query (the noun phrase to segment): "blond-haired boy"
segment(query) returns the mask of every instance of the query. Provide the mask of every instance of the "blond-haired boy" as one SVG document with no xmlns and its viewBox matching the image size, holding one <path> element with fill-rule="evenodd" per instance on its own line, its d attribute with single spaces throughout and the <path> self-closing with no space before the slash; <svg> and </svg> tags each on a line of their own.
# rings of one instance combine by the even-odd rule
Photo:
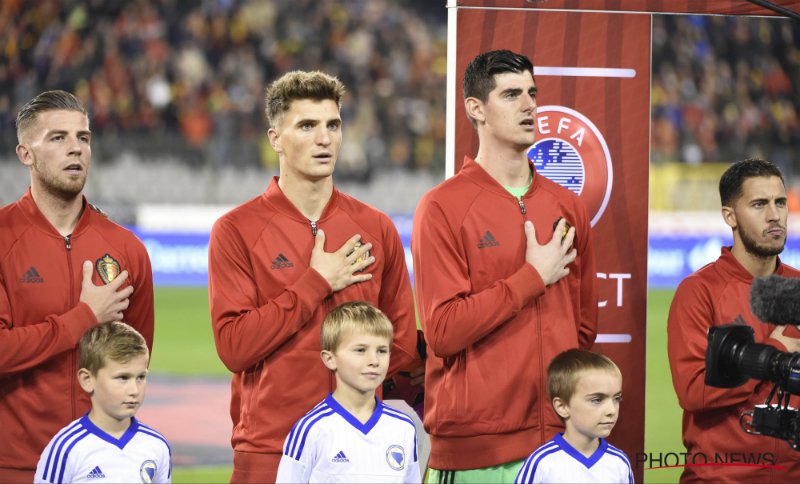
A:
<svg viewBox="0 0 800 484">
<path fill-rule="evenodd" d="M 332 393 L 297 422 L 286 439 L 277 475 L 277 482 L 421 482 L 417 455 L 415 426 L 411 418 L 381 402 L 374 393 L 386 377 L 393 337 L 393 326 L 386 316 L 378 309 L 366 302 L 348 302 L 337 307 L 323 320 L 321 332 L 321 357 L 325 366 L 335 374 L 336 388 Z"/>
<path fill-rule="evenodd" d="M 143 335 L 128 325 L 119 321 L 95 326 L 87 331 L 80 340 L 78 381 L 84 391 L 90 394 L 92 408 L 87 414 L 69 424 L 56 434 L 41 454 L 34 480 L 39 483 L 94 482 L 120 482 L 169 483 L 171 479 L 171 451 L 166 439 L 159 433 L 138 421 L 134 416 L 144 400 L 149 354 Z"/>
<path fill-rule="evenodd" d="M 629 460 L 623 451 L 609 444 L 606 440 L 618 419 L 620 402 L 622 398 L 622 376 L 618 367 L 606 356 L 580 349 L 571 349 L 558 354 L 549 365 L 547 373 L 548 395 L 556 412 L 565 423 L 565 432 L 557 434 L 528 457 L 517 475 L 516 483 L 598 482 L 605 483 L 634 483 Z"/>
</svg>

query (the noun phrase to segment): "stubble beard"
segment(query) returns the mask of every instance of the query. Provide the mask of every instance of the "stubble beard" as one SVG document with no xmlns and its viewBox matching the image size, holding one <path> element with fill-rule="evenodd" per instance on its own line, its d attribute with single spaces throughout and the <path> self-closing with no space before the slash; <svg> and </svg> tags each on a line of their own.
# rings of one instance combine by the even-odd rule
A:
<svg viewBox="0 0 800 484">
<path fill-rule="evenodd" d="M 71 201 L 80 196 L 85 185 L 88 173 L 88 168 L 84 172 L 84 176 L 74 179 L 63 180 L 48 171 L 44 163 L 39 161 L 34 152 L 33 169 L 33 173 L 39 181 L 42 188 L 49 194 L 54 197 L 64 201 Z"/>
<path fill-rule="evenodd" d="M 782 253 L 784 249 L 786 241 L 785 236 L 780 246 L 770 246 L 759 244 L 754 238 L 750 237 L 748 232 L 740 228 L 739 232 L 740 238 L 745 249 L 749 253 L 759 258 L 766 259 L 776 256 Z"/>
</svg>

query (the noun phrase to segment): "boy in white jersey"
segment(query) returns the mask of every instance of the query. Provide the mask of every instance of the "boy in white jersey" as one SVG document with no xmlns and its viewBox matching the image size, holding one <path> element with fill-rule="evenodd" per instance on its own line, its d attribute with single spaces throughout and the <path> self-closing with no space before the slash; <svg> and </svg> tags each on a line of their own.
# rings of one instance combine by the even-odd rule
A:
<svg viewBox="0 0 800 484">
<path fill-rule="evenodd" d="M 323 320 L 321 332 L 321 357 L 325 366 L 335 374 L 336 389 L 296 423 L 286 439 L 277 475 L 277 482 L 293 483 L 324 482 L 393 482 L 420 483 L 421 479 L 417 455 L 415 426 L 410 417 L 382 403 L 376 396 L 375 391 L 383 382 L 388 368 L 393 335 L 393 326 L 386 316 L 378 309 L 366 302 L 348 302 L 337 307 Z"/>
<path fill-rule="evenodd" d="M 606 356 L 579 349 L 571 349 L 558 354 L 549 365 L 547 373 L 548 395 L 556 412 L 565 423 L 565 432 L 557 435 L 536 450 L 528 457 L 517 475 L 515 483 L 634 483 L 629 460 L 623 451 L 609 444 L 606 440 L 618 419 L 619 407 L 622 396 L 622 375 L 617 366 Z"/>
<path fill-rule="evenodd" d="M 166 440 L 161 434 L 139 422 L 134 416 L 144 400 L 149 353 L 143 336 L 129 325 L 119 322 L 96 325 L 85 333 L 79 343 L 79 362 L 78 380 L 83 390 L 90 394 L 92 409 L 85 415 L 69 424 L 56 434 L 44 450 L 40 458 L 34 479 L 36 483 L 115 482 L 169 483 L 171 479 L 171 451 Z"/>
</svg>

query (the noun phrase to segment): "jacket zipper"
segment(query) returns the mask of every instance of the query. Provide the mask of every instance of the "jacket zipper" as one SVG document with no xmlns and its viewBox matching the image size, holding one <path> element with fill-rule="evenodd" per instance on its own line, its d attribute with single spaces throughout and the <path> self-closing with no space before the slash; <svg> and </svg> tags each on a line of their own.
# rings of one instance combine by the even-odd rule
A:
<svg viewBox="0 0 800 484">
<path fill-rule="evenodd" d="M 71 235 L 64 236 L 68 268 L 69 280 L 69 295 L 70 307 L 75 306 L 74 293 L 74 277 L 71 256 L 72 243 L 71 242 Z M 71 378 L 70 381 L 71 411 L 72 419 L 77 418 L 76 413 L 76 407 L 75 403 L 76 397 L 75 378 Z M 73 350 L 71 358 L 72 375 L 77 374 L 77 370 L 76 352 Z"/>
<path fill-rule="evenodd" d="M 542 354 L 542 325 L 539 299 L 535 300 L 536 316 L 536 325 L 538 334 L 539 350 L 539 365 L 540 373 L 544 365 Z M 545 419 L 544 406 L 539 404 L 539 417 L 542 441 L 546 441 L 545 436 L 546 433 L 545 428 L 546 424 Z M 519 205 L 520 211 L 523 216 L 523 221 L 527 220 L 526 214 L 527 212 L 522 196 L 517 199 Z M 545 383 L 543 379 L 540 384 L 540 395 L 546 395 Z"/>
<path fill-rule="evenodd" d="M 317 221 L 315 221 L 309 220 L 309 221 L 311 228 L 312 236 L 314 236 L 314 238 L 317 234 Z"/>
</svg>

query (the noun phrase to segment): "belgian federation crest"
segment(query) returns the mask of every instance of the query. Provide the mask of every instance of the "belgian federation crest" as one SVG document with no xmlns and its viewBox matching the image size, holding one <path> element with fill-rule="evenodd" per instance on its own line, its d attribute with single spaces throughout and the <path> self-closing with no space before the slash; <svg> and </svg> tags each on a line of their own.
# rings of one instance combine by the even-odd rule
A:
<svg viewBox="0 0 800 484">
<path fill-rule="evenodd" d="M 104 256 L 97 260 L 95 264 L 97 272 L 103 283 L 107 284 L 114 280 L 121 272 L 120 263 L 107 253 Z"/>
<path fill-rule="evenodd" d="M 386 457 L 388 465 L 394 470 L 398 471 L 403 469 L 405 466 L 405 455 L 403 447 L 399 445 L 392 445 L 388 447 L 386 453 Z"/>
<path fill-rule="evenodd" d="M 157 468 L 155 461 L 151 460 L 146 460 L 141 464 L 140 469 L 140 476 L 143 484 L 148 484 L 153 483 L 154 481 Z"/>
<path fill-rule="evenodd" d="M 537 107 L 537 141 L 528 149 L 528 157 L 534 165 L 538 173 L 572 191 L 584 202 L 593 226 L 599 221 L 609 201 L 612 189 L 613 175 L 612 162 L 608 148 L 602 133 L 587 117 L 575 110 L 562 106 L 553 105 Z"/>
</svg>

